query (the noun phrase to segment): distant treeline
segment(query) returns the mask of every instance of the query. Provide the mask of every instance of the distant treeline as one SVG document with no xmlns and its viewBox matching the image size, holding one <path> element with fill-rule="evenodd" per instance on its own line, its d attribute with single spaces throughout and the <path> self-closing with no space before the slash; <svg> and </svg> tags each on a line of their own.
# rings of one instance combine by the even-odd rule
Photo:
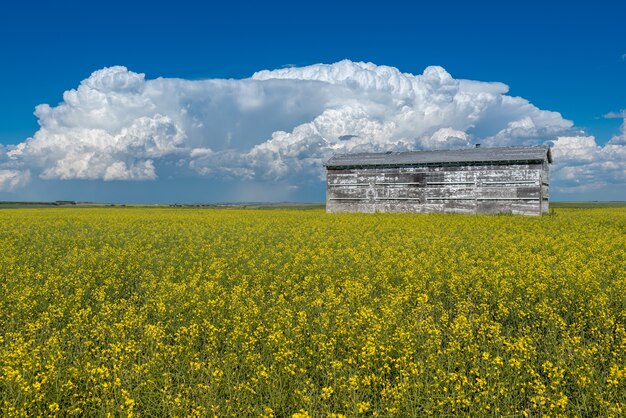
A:
<svg viewBox="0 0 626 418">
<path fill-rule="evenodd" d="M 0 206 L 54 206 L 71 205 L 75 205 L 78 203 L 74 201 L 59 200 L 51 202 L 39 202 L 25 201 L 27 202 L 19 201 L 0 201 Z"/>
</svg>

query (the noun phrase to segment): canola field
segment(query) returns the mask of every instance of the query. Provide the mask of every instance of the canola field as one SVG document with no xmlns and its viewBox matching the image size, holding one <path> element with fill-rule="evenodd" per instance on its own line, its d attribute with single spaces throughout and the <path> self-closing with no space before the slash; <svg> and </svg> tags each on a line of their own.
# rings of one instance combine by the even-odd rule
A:
<svg viewBox="0 0 626 418">
<path fill-rule="evenodd" d="M 151 209 L 123 208 L 0 210 L 0 416 L 88 416 L 385 417 L 389 416 L 614 417 L 626 416 L 626 208 L 557 209 L 548 217 L 381 214 L 328 215 L 321 210 Z"/>
</svg>

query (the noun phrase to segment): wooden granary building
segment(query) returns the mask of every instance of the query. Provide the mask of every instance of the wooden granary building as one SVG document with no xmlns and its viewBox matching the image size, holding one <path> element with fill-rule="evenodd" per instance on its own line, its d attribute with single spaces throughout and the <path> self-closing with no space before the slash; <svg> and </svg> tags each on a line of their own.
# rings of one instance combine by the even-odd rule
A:
<svg viewBox="0 0 626 418">
<path fill-rule="evenodd" d="M 346 154 L 333 156 L 326 162 L 327 180 L 326 206 L 327 212 L 402 212 L 497 213 L 539 215 L 548 211 L 549 165 L 553 160 L 548 146 L 486 148 L 477 146 L 476 148 L 428 151 Z"/>
</svg>

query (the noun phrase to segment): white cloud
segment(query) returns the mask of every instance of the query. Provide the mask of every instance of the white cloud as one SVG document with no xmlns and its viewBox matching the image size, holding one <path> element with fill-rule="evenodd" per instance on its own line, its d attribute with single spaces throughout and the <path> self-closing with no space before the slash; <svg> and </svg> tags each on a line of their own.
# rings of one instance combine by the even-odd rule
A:
<svg viewBox="0 0 626 418">
<path fill-rule="evenodd" d="M 553 170 L 552 180 L 558 190 L 562 192 L 584 192 L 605 187 L 609 184 L 621 185 L 626 184 L 626 146 L 624 126 L 622 126 L 622 136 L 616 136 L 603 147 L 598 146 L 593 136 L 560 137 L 553 142 L 552 154 L 555 162 Z"/>
<path fill-rule="evenodd" d="M 618 112 L 610 112 L 602 116 L 605 118 L 610 119 L 622 119 L 626 118 L 626 109 L 623 109 Z"/>
<path fill-rule="evenodd" d="M 30 171 L 0 169 L 0 191 L 12 191 L 27 184 L 30 178 Z"/>
<path fill-rule="evenodd" d="M 619 146 L 625 146 L 626 144 L 626 117 L 625 117 L 620 129 L 620 133 L 612 137 L 607 146 L 612 146 L 610 147 Z M 619 151 L 616 149 L 612 149 L 616 152 L 624 152 L 624 149 L 620 149 Z"/>
<path fill-rule="evenodd" d="M 486 146 L 496 146 L 553 142 L 555 150 L 554 178 L 566 191 L 581 185 L 574 181 L 592 178 L 601 186 L 622 180 L 625 144 L 623 132 L 603 147 L 596 145 L 594 138 L 586 136 L 558 113 L 540 109 L 520 97 L 509 96 L 507 86 L 502 83 L 455 79 L 441 67 L 427 67 L 422 74 L 401 73 L 397 68 L 345 61 L 337 63 L 259 71 L 247 80 L 191 80 L 159 78 L 152 80 L 119 66 L 96 71 L 75 89 L 65 92 L 61 103 L 55 106 L 39 105 L 35 112 L 41 128 L 29 139 L 0 151 L 0 170 L 23 179 L 18 182 L 0 179 L 0 190 L 19 187 L 30 172 L 42 179 L 131 180 L 153 180 L 166 170 L 168 177 L 207 176 L 221 182 L 225 179 L 244 179 L 256 184 L 278 182 L 285 184 L 319 183 L 323 175 L 322 162 L 334 153 L 463 147 L 479 142 Z M 606 117 L 624 117 L 622 112 Z"/>
<path fill-rule="evenodd" d="M 44 179 L 63 179 L 150 180 L 157 178 L 152 158 L 160 158 L 182 152 L 178 147 L 184 139 L 184 134 L 169 117 L 158 115 L 151 117 L 141 116 L 129 122 L 129 126 L 120 127 L 119 130 L 108 130 L 101 128 L 88 128 L 80 126 L 65 127 L 61 129 L 50 127 L 51 123 L 45 122 L 34 137 L 22 143 L 7 153 L 10 159 L 22 161 L 41 168 L 40 177 Z M 55 118 L 52 123 L 59 122 Z"/>
</svg>

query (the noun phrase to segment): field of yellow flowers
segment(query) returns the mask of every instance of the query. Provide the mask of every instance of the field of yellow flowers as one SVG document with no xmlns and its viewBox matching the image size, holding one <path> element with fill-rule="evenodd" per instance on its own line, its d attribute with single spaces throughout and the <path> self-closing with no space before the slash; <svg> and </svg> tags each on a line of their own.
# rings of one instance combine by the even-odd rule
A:
<svg viewBox="0 0 626 418">
<path fill-rule="evenodd" d="M 549 217 L 380 214 L 326 215 L 323 210 L 149 209 L 126 208 L 0 209 L 0 407 L 2 416 L 254 416 L 273 417 L 431 416 L 626 416 L 626 208 L 558 209 Z"/>
</svg>

